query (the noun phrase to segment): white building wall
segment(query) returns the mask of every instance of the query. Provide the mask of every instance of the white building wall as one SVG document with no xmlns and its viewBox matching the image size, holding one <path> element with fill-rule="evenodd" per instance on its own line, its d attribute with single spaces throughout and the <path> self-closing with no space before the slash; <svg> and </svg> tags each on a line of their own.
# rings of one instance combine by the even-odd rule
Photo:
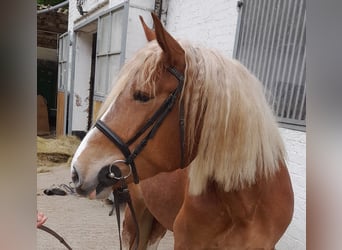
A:
<svg viewBox="0 0 342 250">
<path fill-rule="evenodd" d="M 292 183 L 293 189 L 295 196 L 295 206 L 293 219 L 284 236 L 277 246 L 277 249 L 282 250 L 306 250 L 306 133 L 289 129 L 279 128 L 284 141 L 288 156 L 288 161 L 287 161 Z"/>
<path fill-rule="evenodd" d="M 217 49 L 227 56 L 232 56 L 234 47 L 236 29 L 238 16 L 236 0 L 213 0 L 209 1 L 205 0 L 189 0 L 185 1 L 181 0 L 169 0 L 167 12 L 166 26 L 169 32 L 177 38 L 187 39 L 187 40 L 200 43 L 208 47 Z"/>
<path fill-rule="evenodd" d="M 144 20 L 149 27 L 153 27 L 152 22 L 152 18 L 150 13 L 154 10 L 154 0 L 144 0 L 146 1 L 138 0 L 132 1 L 130 3 L 130 7 L 128 15 L 128 22 L 127 31 L 126 46 L 125 61 L 131 57 L 135 53 L 147 43 L 143 29 L 140 21 L 139 16 L 140 14 L 144 19 Z"/>
<path fill-rule="evenodd" d="M 124 2 L 124 0 L 109 0 L 109 4 L 110 8 L 113 7 L 114 7 Z"/>
<path fill-rule="evenodd" d="M 69 16 L 68 29 L 69 31 L 73 31 L 74 26 L 87 21 L 95 16 L 96 16 L 102 11 L 109 8 L 108 7 L 110 2 L 109 0 L 86 0 L 83 6 L 83 10 L 88 12 L 90 13 L 83 16 L 82 17 L 77 9 L 76 0 L 70 0 L 69 7 Z M 122 0 L 118 2 L 123 2 L 123 0 Z"/>
<path fill-rule="evenodd" d="M 166 21 L 166 27 L 171 34 L 178 38 L 196 42 L 204 45 L 208 47 L 217 49 L 223 52 L 227 57 L 232 57 L 234 48 L 236 26 L 237 28 L 238 13 L 236 5 L 237 0 L 213 0 L 209 1 L 203 0 L 169 0 Z M 306 133 L 280 128 L 281 134 L 285 143 L 288 155 L 288 166 L 295 195 L 295 204 L 293 220 L 285 234 L 277 245 L 277 249 L 282 250 L 302 250 L 306 249 Z"/>
</svg>

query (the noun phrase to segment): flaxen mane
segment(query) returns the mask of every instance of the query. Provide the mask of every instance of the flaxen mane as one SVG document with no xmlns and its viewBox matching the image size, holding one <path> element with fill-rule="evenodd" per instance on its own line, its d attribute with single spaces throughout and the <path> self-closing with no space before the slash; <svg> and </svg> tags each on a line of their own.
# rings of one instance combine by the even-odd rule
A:
<svg viewBox="0 0 342 250">
<path fill-rule="evenodd" d="M 146 91 L 149 90 L 152 95 L 154 94 L 154 87 L 164 67 L 162 63 L 161 56 L 162 51 L 156 42 L 152 42 L 140 50 L 123 66 L 113 84 L 113 89 L 112 89 L 98 113 L 97 119 L 101 117 L 108 109 L 118 96 L 128 84 L 136 84 L 142 86 L 144 86 Z"/>
<path fill-rule="evenodd" d="M 261 83 L 243 66 L 235 60 L 225 58 L 216 51 L 211 50 L 185 42 L 180 42 L 185 52 L 186 63 L 184 88 L 182 94 L 186 120 L 186 137 L 187 153 L 191 153 L 196 147 L 197 153 L 195 158 L 190 165 L 189 177 L 190 181 L 189 192 L 194 195 L 200 194 L 205 190 L 208 180 L 216 180 L 225 191 L 236 190 L 253 184 L 258 176 L 270 177 L 284 161 L 285 150 L 274 118 L 263 94 Z M 140 51 L 124 66 L 112 91 L 100 112 L 100 117 L 124 88 L 126 83 L 146 84 L 152 93 L 153 87 L 164 67 L 161 61 L 161 50 L 154 40 Z M 199 141 L 195 138 L 201 128 Z"/>
</svg>

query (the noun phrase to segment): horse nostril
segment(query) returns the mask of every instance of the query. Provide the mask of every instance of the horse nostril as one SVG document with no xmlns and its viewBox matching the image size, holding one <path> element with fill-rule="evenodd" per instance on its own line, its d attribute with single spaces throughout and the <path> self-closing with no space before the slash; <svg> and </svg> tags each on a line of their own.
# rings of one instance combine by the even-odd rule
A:
<svg viewBox="0 0 342 250">
<path fill-rule="evenodd" d="M 79 176 L 75 167 L 73 167 L 71 173 L 71 178 L 76 187 L 82 186 L 80 185 L 82 184 L 79 177 Z"/>
</svg>

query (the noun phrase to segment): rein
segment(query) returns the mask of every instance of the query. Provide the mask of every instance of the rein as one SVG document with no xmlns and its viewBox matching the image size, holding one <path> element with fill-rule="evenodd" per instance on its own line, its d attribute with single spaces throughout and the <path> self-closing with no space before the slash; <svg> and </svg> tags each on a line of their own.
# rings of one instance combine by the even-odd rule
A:
<svg viewBox="0 0 342 250">
<path fill-rule="evenodd" d="M 139 183 L 139 179 L 134 160 L 137 156 L 145 147 L 150 139 L 152 139 L 166 117 L 172 109 L 183 88 L 184 76 L 173 67 L 166 68 L 178 81 L 178 85 L 174 91 L 168 96 L 159 108 L 138 132 L 130 139 L 126 143 L 101 120 L 97 120 L 94 126 L 98 129 L 112 142 L 118 147 L 124 156 L 126 160 L 117 160 L 101 169 L 98 175 L 99 184 L 96 189 L 96 193 L 100 193 L 105 188 L 113 185 L 120 181 L 121 187 L 113 190 L 113 194 L 114 198 L 113 207 L 109 215 L 112 216 L 115 207 L 119 233 L 120 249 L 122 249 L 122 245 L 120 231 L 120 214 L 119 207 L 120 201 L 127 203 L 131 212 L 136 228 L 136 249 L 138 248 L 139 242 L 139 228 L 127 185 L 126 180 L 132 173 L 135 185 Z M 183 168 L 185 164 L 184 159 L 184 110 L 182 100 L 180 104 L 179 118 L 181 149 L 181 168 Z M 132 153 L 129 147 L 145 132 L 150 128 L 149 132 L 147 134 L 135 148 Z M 122 176 L 121 170 L 115 164 L 118 163 L 125 163 L 129 168 L 129 174 Z"/>
</svg>

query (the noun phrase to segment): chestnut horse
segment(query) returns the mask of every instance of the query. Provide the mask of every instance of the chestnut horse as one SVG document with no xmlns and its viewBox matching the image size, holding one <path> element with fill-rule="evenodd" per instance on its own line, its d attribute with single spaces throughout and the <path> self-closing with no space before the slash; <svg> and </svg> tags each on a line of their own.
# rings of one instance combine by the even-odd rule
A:
<svg viewBox="0 0 342 250">
<path fill-rule="evenodd" d="M 293 214 L 293 193 L 285 159 L 285 149 L 273 115 L 264 96 L 261 83 L 243 66 L 235 60 L 225 58 L 219 52 L 183 41 L 177 41 L 165 30 L 156 16 L 152 14 L 156 31 L 149 29 L 141 18 L 148 44 L 123 66 L 111 92 L 104 103 L 95 126 L 88 132 L 74 156 L 71 167 L 72 177 L 79 194 L 99 199 L 105 198 L 123 182 L 128 183 L 140 231 L 139 249 L 155 249 L 167 230 L 174 231 L 174 249 L 274 249 L 290 222 Z M 122 234 L 125 247 L 132 249 L 137 241 L 135 228 L 130 211 L 126 208 Z M 117 180 L 111 184 L 110 177 Z"/>
</svg>

